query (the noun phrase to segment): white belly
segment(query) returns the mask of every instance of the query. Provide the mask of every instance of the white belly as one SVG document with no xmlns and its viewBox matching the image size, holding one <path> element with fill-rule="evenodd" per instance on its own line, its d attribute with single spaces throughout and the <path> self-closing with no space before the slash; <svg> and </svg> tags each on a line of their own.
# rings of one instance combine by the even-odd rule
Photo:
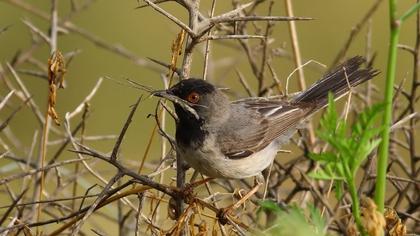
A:
<svg viewBox="0 0 420 236">
<path fill-rule="evenodd" d="M 278 145 L 274 142 L 256 154 L 253 154 L 245 158 L 237 159 L 230 159 L 226 157 L 219 152 L 211 151 L 216 149 L 210 148 L 208 150 L 198 149 L 199 150 L 185 152 L 181 147 L 179 150 L 181 155 L 190 166 L 208 177 L 217 177 L 237 179 L 245 178 L 255 176 L 259 174 L 271 164 L 277 153 Z"/>
</svg>

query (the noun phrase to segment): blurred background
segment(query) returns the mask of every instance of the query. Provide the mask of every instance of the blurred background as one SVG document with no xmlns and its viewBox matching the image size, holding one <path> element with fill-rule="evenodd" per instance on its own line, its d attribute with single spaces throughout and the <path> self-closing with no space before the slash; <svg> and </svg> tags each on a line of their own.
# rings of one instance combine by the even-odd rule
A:
<svg viewBox="0 0 420 236">
<path fill-rule="evenodd" d="M 71 22 L 82 29 L 111 44 L 120 45 L 147 61 L 146 56 L 170 63 L 171 45 L 179 30 L 177 26 L 150 8 L 134 9 L 140 4 L 134 1 L 96 1 L 88 8 L 73 16 Z M 77 34 L 61 34 L 58 41 L 58 47 L 63 53 L 78 50 L 78 54 L 73 59 L 65 74 L 66 88 L 58 92 L 57 110 L 60 117 L 74 109 L 91 90 L 100 77 L 108 76 L 120 81 L 128 78 L 157 89 L 163 87 L 159 73 L 101 48 Z M 343 47 L 353 27 L 358 23 L 375 1 L 362 0 L 354 1 L 337 0 L 323 1 L 299 0 L 293 2 L 295 15 L 316 18 L 311 21 L 297 22 L 298 35 L 303 61 L 315 60 L 328 66 Z M 86 131 L 86 135 L 113 134 L 118 133 L 131 106 L 142 91 L 119 85 L 106 79 L 91 103 L 92 111 Z M 47 33 L 49 22 L 42 19 L 3 0 L 0 4 L 0 27 L 10 26 L 8 30 L 0 35 L 0 61 L 3 65 L 11 61 L 18 51 L 27 49 L 31 44 L 31 33 L 28 27 L 23 24 L 21 20 L 29 20 L 40 29 Z M 237 49 L 238 45 L 232 40 L 224 43 L 216 41 L 212 44 L 211 59 L 209 67 L 209 80 L 214 81 L 217 85 L 232 88 L 239 96 L 246 97 L 233 68 L 238 68 L 245 76 L 250 75 L 250 69 L 244 53 Z M 154 119 L 146 119 L 147 114 L 153 113 L 156 99 L 145 96 L 135 120 L 124 143 L 123 153 L 134 160 L 141 157 L 153 127 Z M 386 4 L 381 4 L 372 19 L 372 52 L 376 53 L 375 66 L 383 73 L 373 82 L 381 88 L 385 73 L 388 39 L 388 13 Z M 274 69 L 283 83 L 294 68 L 287 22 L 277 22 L 273 30 L 274 41 L 270 47 L 276 48 L 288 55 L 273 59 Z M 38 128 L 35 122 L 30 122 L 31 112 L 28 108 L 18 113 L 9 126 L 22 142 L 22 146 L 30 147 L 34 131 Z M 36 77 L 21 75 L 34 99 L 41 108 L 45 107 L 47 92 L 46 81 Z M 398 65 L 398 79 L 409 78 L 413 70 L 410 55 L 400 50 Z M 413 46 L 415 38 L 414 16 L 403 26 L 400 43 Z M 366 26 L 351 47 L 347 57 L 365 54 Z M 304 69 L 308 85 L 320 78 L 326 69 L 312 63 Z M 196 49 L 193 65 L 192 75 L 199 78 L 202 74 L 203 62 L 202 47 Z M 163 7 L 183 20 L 187 14 L 175 4 L 168 2 Z M 50 49 L 45 45 L 38 48 L 34 54 L 42 62 L 46 63 Z M 70 10 L 70 1 L 59 1 L 59 17 L 66 16 Z M 47 1 L 26 1 L 40 10 L 48 13 L 50 7 Z M 273 15 L 285 15 L 284 3 L 280 1 L 273 6 Z M 216 15 L 231 9 L 230 3 L 222 1 L 216 6 Z M 401 11 L 408 8 L 415 1 L 401 1 L 398 6 Z M 209 9 L 210 1 L 202 1 L 202 9 Z M 157 154 L 158 147 L 154 141 L 152 151 Z M 112 148 L 107 144 L 103 144 L 102 148 Z M 248 76 L 249 81 L 255 81 L 252 77 Z M 161 67 L 162 73 L 167 71 Z M 30 64 L 23 67 L 31 68 Z"/>
<path fill-rule="evenodd" d="M 96 1 L 88 8 L 73 16 L 71 22 L 80 28 L 102 39 L 110 44 L 120 45 L 146 61 L 148 56 L 169 63 L 171 54 L 171 46 L 180 28 L 150 8 L 134 9 L 140 4 L 134 1 Z M 80 52 L 73 59 L 65 76 L 66 89 L 58 91 L 57 111 L 60 117 L 77 106 L 91 90 L 100 77 L 108 76 L 114 79 L 123 81 L 128 78 L 157 89 L 163 87 L 159 73 L 101 48 L 77 34 L 71 33 L 59 36 L 58 47 L 63 53 L 77 50 Z M 343 47 L 352 29 L 362 18 L 375 1 L 361 0 L 354 1 L 336 0 L 324 1 L 298 0 L 293 2 L 295 15 L 316 18 L 311 21 L 296 22 L 303 61 L 314 60 L 329 66 L 338 53 Z M 119 85 L 106 79 L 91 103 L 92 110 L 86 132 L 87 135 L 114 134 L 118 133 L 130 109 L 129 107 L 142 92 L 137 90 Z M 251 84 L 255 86 L 246 57 L 234 40 L 221 42 L 216 40 L 212 45 L 211 58 L 209 69 L 209 80 L 222 87 L 228 87 L 240 97 L 247 96 L 233 68 L 238 68 Z M 28 19 L 41 30 L 48 32 L 48 22 L 3 0 L 0 4 L 0 27 L 11 26 L 8 30 L 0 35 L 0 60 L 4 67 L 6 62 L 10 62 L 19 50 L 24 50 L 31 46 L 31 31 L 21 21 Z M 147 114 L 153 113 L 156 99 L 145 96 L 124 143 L 123 154 L 134 160 L 141 158 L 153 126 L 154 118 L 146 119 Z M 385 73 L 388 39 L 388 15 L 387 6 L 384 1 L 372 18 L 372 52 L 377 54 L 374 64 L 382 73 L 373 81 L 381 90 Z M 294 69 L 288 26 L 286 22 L 277 22 L 274 27 L 272 48 L 277 48 L 286 55 L 273 59 L 274 69 L 284 84 L 287 77 Z M 39 128 L 32 118 L 30 109 L 21 109 L 9 126 L 22 142 L 22 146 L 29 147 L 35 130 Z M 22 79 L 26 84 L 35 101 L 42 108 L 46 107 L 47 90 L 46 81 L 33 76 L 21 75 Z M 410 78 L 412 71 L 411 55 L 400 50 L 398 61 L 398 79 Z M 400 40 L 400 44 L 413 45 L 415 40 L 415 18 L 411 17 L 403 27 Z M 347 57 L 365 54 L 367 26 L 355 38 Z M 202 77 L 204 44 L 195 51 L 192 73 L 193 77 Z M 304 69 L 308 85 L 317 80 L 327 70 L 315 64 L 311 64 Z M 182 19 L 186 20 L 186 13 L 176 3 L 164 3 L 164 8 Z M 49 48 L 44 44 L 33 53 L 39 61 L 46 63 L 49 56 Z M 32 0 L 27 2 L 48 14 L 50 6 L 47 1 Z M 59 1 L 59 16 L 64 17 L 71 11 L 70 1 Z M 229 2 L 221 1 L 217 4 L 215 13 L 220 14 L 232 8 Z M 284 3 L 280 1 L 273 6 L 273 15 L 285 15 Z M 415 1 L 401 1 L 398 8 L 402 11 L 410 6 Z M 212 1 L 201 1 L 202 9 L 209 9 Z M 152 153 L 158 153 L 159 143 L 153 142 Z M 112 148 L 106 143 L 98 144 L 104 150 Z M 21 67 L 31 69 L 30 64 Z M 262 15 L 268 10 L 260 9 Z M 297 91 L 295 87 L 289 91 Z M 6 111 L 1 112 L 6 115 Z"/>
<path fill-rule="evenodd" d="M 116 136 L 120 131 L 136 99 L 142 94 L 143 98 L 122 145 L 120 159 L 135 170 L 143 157 L 155 123 L 154 118 L 147 116 L 153 114 L 158 99 L 149 97 L 147 93 L 114 81 L 121 81 L 126 84 L 126 78 L 157 89 L 162 89 L 163 85 L 160 74 L 166 74 L 168 70 L 153 63 L 147 57 L 170 63 L 172 43 L 179 32 L 179 27 L 149 7 L 136 9 L 143 1 L 74 1 L 81 10 L 76 13 L 71 12 L 73 1 L 58 1 L 58 14 L 61 19 L 68 19 L 74 31 L 64 30 L 59 33 L 58 48 L 63 54 L 75 52 L 65 75 L 65 89 L 58 90 L 56 110 L 62 121 L 65 114 L 74 110 L 90 92 L 101 76 L 113 79 L 105 79 L 90 103 L 90 114 L 86 124 L 85 136 L 94 138 L 99 135 L 109 135 L 110 139 L 95 141 L 86 140 L 87 145 L 106 153 L 112 151 Z M 377 0 L 325 0 L 321 1 L 305 0 L 294 0 L 294 15 L 314 18 L 314 20 L 296 22 L 298 37 L 303 62 L 314 60 L 329 67 L 349 37 L 352 29 L 358 24 Z M 0 35 L 0 63 L 3 70 L 7 70 L 6 63 L 12 63 L 16 55 L 31 48 L 34 35 L 23 21 L 28 21 L 48 35 L 49 23 L 41 14 L 49 14 L 51 2 L 42 0 L 0 0 L 0 29 L 7 27 Z M 229 88 L 232 99 L 248 96 L 235 73 L 235 68 L 242 73 L 253 89 L 257 85 L 245 54 L 235 40 L 212 41 L 207 79 L 219 86 Z M 382 72 L 373 81 L 379 92 L 373 95 L 375 100 L 382 100 L 387 54 L 389 27 L 387 1 L 382 1 L 370 20 L 355 37 L 346 56 L 365 55 L 368 47 L 371 55 L 375 55 L 374 66 Z M 23 107 L 15 116 L 0 135 L 1 140 L 0 153 L 8 147 L 18 156 L 25 157 L 29 152 L 38 153 L 41 128 L 29 107 Z M 275 22 L 270 47 L 278 53 L 272 59 L 272 65 L 282 84 L 295 68 L 287 22 Z M 46 108 L 48 87 L 46 79 L 24 73 L 19 73 L 34 101 L 43 112 Z M 45 43 L 34 48 L 32 62 L 19 65 L 18 69 L 22 71 L 39 71 L 39 65 L 46 65 L 51 51 Z M 400 49 L 398 56 L 397 83 L 412 77 L 413 65 L 411 55 Z M 400 43 L 406 45 L 415 45 L 415 17 L 411 17 L 402 28 Z M 311 63 L 304 67 L 307 86 L 319 79 L 328 70 L 316 63 Z M 195 48 L 191 76 L 201 78 L 203 73 L 204 43 Z M 187 14 L 178 4 L 169 2 L 161 5 L 164 9 L 186 22 Z M 7 176 L 18 171 L 17 164 L 0 158 L 0 177 Z M 160 136 L 156 135 L 151 144 L 148 162 L 160 159 Z M 4 121 L 21 102 L 14 97 L 7 107 L 0 111 L 0 120 Z M 47 161 L 54 152 L 63 136 L 52 134 L 49 139 L 50 145 L 47 155 Z M 217 1 L 215 15 L 231 10 L 233 5 L 228 1 Z M 286 15 L 284 1 L 275 1 L 272 14 L 278 16 Z M 114 173 L 109 165 L 99 162 L 92 165 L 105 175 L 110 176 Z M 104 48 L 103 45 L 114 45 L 116 49 L 125 48 L 131 58 L 125 57 Z M 408 0 L 397 3 L 400 14 L 411 6 L 415 1 Z M 201 0 L 201 7 L 206 14 L 210 10 L 211 0 Z M 290 92 L 298 92 L 296 74 L 291 79 Z M 0 80 L 0 99 L 4 98 L 8 91 Z M 257 12 L 261 15 L 267 15 L 268 7 L 260 7 Z M 168 133 L 174 135 L 173 123 L 171 119 L 168 123 Z M 65 151 L 62 158 L 74 158 L 74 154 Z M 93 184 L 87 179 L 81 184 L 85 189 Z M 154 166 L 145 165 L 145 173 L 149 172 Z M 371 45 L 366 44 L 369 30 Z M 404 83 L 404 88 L 410 88 L 410 83 Z M 8 73 L 7 78 L 13 82 L 13 77 Z M 9 199 L 0 195 L 0 200 Z M 255 22 L 262 25 L 266 22 Z"/>
</svg>

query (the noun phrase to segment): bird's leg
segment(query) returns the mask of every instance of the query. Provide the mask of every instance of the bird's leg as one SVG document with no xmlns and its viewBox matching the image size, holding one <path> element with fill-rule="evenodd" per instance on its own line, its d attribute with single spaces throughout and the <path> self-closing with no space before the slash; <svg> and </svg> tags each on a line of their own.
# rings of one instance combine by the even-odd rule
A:
<svg viewBox="0 0 420 236">
<path fill-rule="evenodd" d="M 237 208 L 238 208 L 256 193 L 261 185 L 263 185 L 264 181 L 264 179 L 262 175 L 259 175 L 255 177 L 254 182 L 254 186 L 247 194 L 243 196 L 240 200 L 226 208 L 222 208 L 218 214 L 219 221 L 223 224 L 224 221 L 226 221 L 226 215 L 230 213 L 233 210 Z"/>
<path fill-rule="evenodd" d="M 187 184 L 187 186 L 193 188 L 198 187 L 198 186 L 206 183 L 209 182 L 209 181 L 214 179 L 215 178 L 208 177 L 206 178 L 204 178 L 200 180 L 193 182 Z"/>
<path fill-rule="evenodd" d="M 186 183 L 183 188 L 177 190 L 179 191 L 179 192 L 182 196 L 185 202 L 189 202 L 193 197 L 194 189 L 195 188 L 201 185 L 206 183 L 214 178 L 207 177 L 209 178 L 204 178 L 200 180 L 190 183 Z"/>
<path fill-rule="evenodd" d="M 185 186 L 182 191 L 186 192 L 188 194 L 192 194 L 194 189 L 195 188 L 201 185 L 206 183 L 211 180 L 215 178 L 207 177 L 209 178 L 204 178 L 200 180 L 193 182 L 189 183 L 188 182 Z"/>
</svg>

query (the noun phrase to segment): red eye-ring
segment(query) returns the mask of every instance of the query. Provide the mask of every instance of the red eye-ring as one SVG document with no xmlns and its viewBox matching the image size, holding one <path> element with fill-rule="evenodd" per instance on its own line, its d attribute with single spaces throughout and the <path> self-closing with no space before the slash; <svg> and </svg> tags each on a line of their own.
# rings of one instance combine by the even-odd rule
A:
<svg viewBox="0 0 420 236">
<path fill-rule="evenodd" d="M 200 98 L 199 94 L 196 92 L 191 92 L 187 97 L 187 101 L 191 103 L 195 103 L 194 104 L 198 103 L 198 102 Z"/>
</svg>

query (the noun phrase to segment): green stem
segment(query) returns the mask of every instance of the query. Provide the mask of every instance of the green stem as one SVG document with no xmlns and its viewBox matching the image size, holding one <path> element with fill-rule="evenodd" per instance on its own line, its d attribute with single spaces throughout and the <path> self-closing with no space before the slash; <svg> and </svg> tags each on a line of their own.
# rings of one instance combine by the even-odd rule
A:
<svg viewBox="0 0 420 236">
<path fill-rule="evenodd" d="M 355 180 L 356 172 L 351 170 L 350 166 L 348 164 L 344 158 L 340 155 L 341 156 L 341 160 L 344 171 L 344 175 L 348 186 L 352 201 L 352 213 L 356 223 L 359 233 L 363 236 L 367 236 L 366 231 L 365 231 L 361 221 L 360 207 L 359 202 Z"/>
<path fill-rule="evenodd" d="M 375 192 L 375 201 L 378 207 L 378 211 L 382 212 L 384 211 L 384 207 L 386 184 L 386 173 L 389 150 L 390 127 L 392 120 L 392 110 L 393 88 L 395 77 L 397 58 L 397 48 L 400 30 L 400 23 L 402 22 L 396 20 L 396 0 L 389 0 L 390 20 L 390 40 L 388 56 L 388 62 L 386 78 L 385 93 L 384 101 L 385 105 L 385 109 L 383 123 L 385 126 L 382 132 L 382 141 L 379 147 L 379 151 L 377 163 L 377 172 Z"/>
<path fill-rule="evenodd" d="M 351 178 L 348 178 L 348 183 L 349 191 L 351 196 L 352 202 L 352 213 L 356 223 L 357 227 L 359 231 L 362 236 L 367 236 L 366 232 L 362 224 L 360 211 L 359 200 L 357 193 L 357 190 L 354 178 L 353 177 L 349 177 Z"/>
<path fill-rule="evenodd" d="M 420 9 L 420 3 L 417 3 L 415 4 L 400 17 L 399 21 L 402 22 L 404 21 L 411 16 Z"/>
</svg>

